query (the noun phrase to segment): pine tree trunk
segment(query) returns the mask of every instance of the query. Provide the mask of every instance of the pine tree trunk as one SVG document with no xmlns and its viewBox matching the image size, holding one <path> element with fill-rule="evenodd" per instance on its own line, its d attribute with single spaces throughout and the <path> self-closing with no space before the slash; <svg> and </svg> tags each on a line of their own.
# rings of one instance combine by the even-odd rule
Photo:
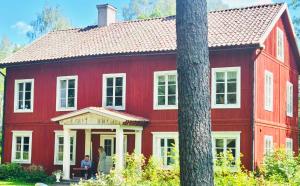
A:
<svg viewBox="0 0 300 186">
<path fill-rule="evenodd" d="M 178 91 L 179 108 L 178 112 L 179 132 L 180 175 L 181 185 L 194 186 L 213 185 L 213 163 L 212 154 L 211 131 L 210 102 L 210 88 L 209 84 L 210 70 L 208 43 L 207 5 L 205 0 L 177 0 L 176 10 L 177 48 Z"/>
</svg>

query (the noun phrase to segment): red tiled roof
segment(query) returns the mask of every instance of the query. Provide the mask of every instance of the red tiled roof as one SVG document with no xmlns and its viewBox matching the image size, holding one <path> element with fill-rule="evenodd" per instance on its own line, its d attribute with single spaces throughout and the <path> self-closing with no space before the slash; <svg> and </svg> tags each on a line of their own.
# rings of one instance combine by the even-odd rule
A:
<svg viewBox="0 0 300 186">
<path fill-rule="evenodd" d="M 175 16 L 170 17 L 115 23 L 105 27 L 92 26 L 80 29 L 72 29 L 52 32 L 38 39 L 28 46 L 3 60 L 0 64 L 7 64 L 25 62 L 59 61 L 61 59 L 89 56 L 95 56 L 121 54 L 151 52 L 163 52 L 176 50 L 176 37 Z M 286 4 L 269 4 L 249 7 L 216 11 L 208 13 L 208 25 L 209 31 L 208 36 L 210 48 L 223 47 L 235 47 L 261 44 L 263 38 L 270 28 L 275 18 L 281 15 L 286 8 Z"/>
</svg>

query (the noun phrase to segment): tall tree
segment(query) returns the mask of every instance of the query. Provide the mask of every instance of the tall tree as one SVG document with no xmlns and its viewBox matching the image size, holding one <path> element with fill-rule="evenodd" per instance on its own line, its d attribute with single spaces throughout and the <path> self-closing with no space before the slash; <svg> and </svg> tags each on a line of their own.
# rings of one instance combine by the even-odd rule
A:
<svg viewBox="0 0 300 186">
<path fill-rule="evenodd" d="M 298 38 L 298 41 L 300 41 L 300 14 L 298 13 L 300 10 L 300 0 L 292 0 L 292 2 L 288 4 L 291 9 L 295 12 L 293 16 L 292 15 L 293 23 L 295 27 L 296 34 Z"/>
<path fill-rule="evenodd" d="M 213 160 L 212 153 L 211 130 L 210 99 L 209 79 L 210 69 L 208 43 L 208 29 L 207 4 L 205 0 L 177 0 L 176 12 L 177 10 L 176 20 L 177 44 L 177 60 L 178 82 L 178 97 L 179 105 L 178 112 L 179 134 L 180 175 L 181 185 L 185 185 L 189 186 L 193 185 L 198 186 L 213 185 Z"/>
<path fill-rule="evenodd" d="M 3 36 L 0 42 L 0 60 L 4 59 L 6 56 L 13 52 L 14 46 L 10 40 L 7 36 Z"/>
<path fill-rule="evenodd" d="M 29 39 L 33 40 L 51 31 L 54 31 L 64 29 L 72 28 L 70 20 L 63 15 L 60 10 L 59 6 L 52 7 L 48 6 L 45 6 L 42 11 L 42 12 L 37 15 L 36 19 L 31 22 L 30 25 L 32 26 L 33 30 L 28 32 L 27 35 Z"/>
</svg>

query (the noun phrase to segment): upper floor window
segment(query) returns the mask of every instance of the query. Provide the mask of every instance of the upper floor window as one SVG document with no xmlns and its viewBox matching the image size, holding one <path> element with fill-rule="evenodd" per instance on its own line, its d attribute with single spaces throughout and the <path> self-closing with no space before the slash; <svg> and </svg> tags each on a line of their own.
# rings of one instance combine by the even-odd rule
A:
<svg viewBox="0 0 300 186">
<path fill-rule="evenodd" d="M 159 72 L 154 72 L 154 109 L 177 109 L 178 107 L 178 98 L 177 77 L 177 72 L 175 71 L 157 71 Z"/>
<path fill-rule="evenodd" d="M 265 110 L 269 111 L 273 111 L 273 73 L 269 72 L 270 71 L 265 71 L 265 77 L 264 81 L 265 79 L 264 86 L 265 84 L 264 91 L 264 104 Z"/>
<path fill-rule="evenodd" d="M 286 147 L 286 152 L 289 153 L 293 153 L 293 139 L 291 138 L 286 138 L 285 149 Z"/>
<path fill-rule="evenodd" d="M 277 59 L 281 61 L 282 62 L 284 62 L 284 36 L 283 31 L 279 28 L 277 26 Z"/>
<path fill-rule="evenodd" d="M 230 152 L 234 158 L 233 165 L 235 165 L 240 156 L 240 132 L 213 132 L 212 135 L 212 139 L 213 139 L 212 143 L 213 149 L 213 155 L 214 159 L 215 159 L 219 157 L 222 152 L 225 156 L 227 155 L 226 152 Z"/>
<path fill-rule="evenodd" d="M 24 79 L 22 80 L 15 80 L 15 87 L 14 112 L 33 112 L 34 88 L 34 79 Z"/>
<path fill-rule="evenodd" d="M 113 108 L 117 110 L 125 110 L 126 88 L 126 75 L 125 73 L 121 73 L 119 74 L 103 74 L 103 93 L 102 104 L 104 107 Z"/>
<path fill-rule="evenodd" d="M 55 131 L 55 141 L 54 158 L 54 163 L 55 165 L 59 165 L 63 164 L 63 160 L 64 154 L 63 155 L 64 144 L 64 140 L 63 131 Z M 75 165 L 76 155 L 76 131 L 71 131 L 70 136 L 70 161 L 71 165 Z"/>
<path fill-rule="evenodd" d="M 264 136 L 264 154 L 266 155 L 270 155 L 273 151 L 273 136 L 269 136 L 268 135 Z"/>
<path fill-rule="evenodd" d="M 293 117 L 293 84 L 289 82 L 287 82 L 286 93 L 287 97 L 286 98 L 286 102 L 287 116 Z"/>
<path fill-rule="evenodd" d="M 225 68 L 212 68 L 212 108 L 240 108 L 240 67 L 227 67 Z"/>
<path fill-rule="evenodd" d="M 12 162 L 28 164 L 31 163 L 31 153 L 32 135 L 32 131 L 13 131 L 12 148 Z"/>
<path fill-rule="evenodd" d="M 57 94 L 56 99 L 57 97 L 56 104 L 57 111 L 67 111 L 76 110 L 77 108 L 77 86 L 78 76 L 60 76 L 62 77 L 57 77 Z"/>
<path fill-rule="evenodd" d="M 158 157 L 162 162 L 163 166 L 166 168 L 171 165 L 175 163 L 174 156 L 175 158 L 175 148 L 178 147 L 178 133 L 176 132 L 154 132 L 153 135 L 153 152 L 154 156 Z"/>
</svg>

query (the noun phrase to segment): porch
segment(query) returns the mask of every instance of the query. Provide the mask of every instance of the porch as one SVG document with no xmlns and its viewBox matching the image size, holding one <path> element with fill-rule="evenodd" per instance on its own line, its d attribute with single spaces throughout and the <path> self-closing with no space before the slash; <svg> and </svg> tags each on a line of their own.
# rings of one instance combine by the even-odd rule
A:
<svg viewBox="0 0 300 186">
<path fill-rule="evenodd" d="M 92 139 L 93 137 L 95 143 L 98 139 L 95 140 L 95 136 L 99 136 L 99 144 L 104 147 L 104 149 L 107 155 L 105 168 L 107 173 L 113 167 L 112 156 L 116 155 L 115 169 L 121 170 L 124 165 L 124 156 L 127 151 L 127 135 L 134 135 L 134 149 L 135 153 L 141 153 L 142 143 L 142 133 L 143 127 L 148 121 L 147 119 L 122 112 L 98 107 L 89 107 L 87 108 L 72 112 L 53 118 L 52 121 L 56 122 L 63 126 L 63 176 L 64 180 L 70 180 L 70 167 L 71 163 L 70 158 L 70 152 L 71 148 L 70 139 L 72 132 L 80 130 L 80 131 L 84 130 L 84 151 L 85 155 L 89 155 L 94 161 L 97 158 L 95 153 L 97 150 Z"/>
</svg>

